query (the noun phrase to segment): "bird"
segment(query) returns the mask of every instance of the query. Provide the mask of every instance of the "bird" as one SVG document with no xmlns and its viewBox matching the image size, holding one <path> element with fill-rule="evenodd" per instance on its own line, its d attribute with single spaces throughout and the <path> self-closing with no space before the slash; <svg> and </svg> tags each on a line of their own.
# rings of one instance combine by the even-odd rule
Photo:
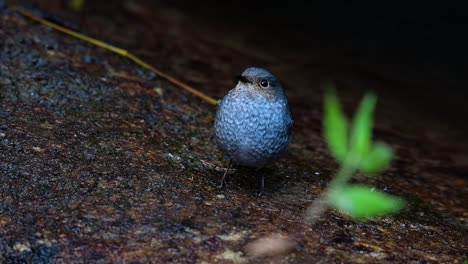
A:
<svg viewBox="0 0 468 264">
<path fill-rule="evenodd" d="M 218 146 L 223 150 L 225 157 L 230 161 L 221 181 L 221 186 L 224 186 L 227 173 L 233 164 L 254 168 L 259 170 L 275 159 L 286 150 L 291 138 L 291 131 L 293 123 L 289 102 L 281 83 L 278 78 L 269 71 L 258 67 L 249 67 L 243 71 L 241 75 L 237 76 L 237 85 L 226 94 L 222 99 L 217 102 L 217 106 L 214 127 L 215 138 Z M 263 192 L 265 179 L 262 174 L 260 196 Z"/>
</svg>

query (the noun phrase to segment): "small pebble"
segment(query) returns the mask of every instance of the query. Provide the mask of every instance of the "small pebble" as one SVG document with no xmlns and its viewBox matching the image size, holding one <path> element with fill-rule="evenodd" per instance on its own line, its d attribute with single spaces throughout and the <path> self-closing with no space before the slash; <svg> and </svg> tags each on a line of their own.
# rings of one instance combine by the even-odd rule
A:
<svg viewBox="0 0 468 264">
<path fill-rule="evenodd" d="M 0 137 L 3 137 L 1 138 L 6 137 L 6 134 L 2 132 L 0 132 Z"/>
<path fill-rule="evenodd" d="M 82 58 L 82 62 L 86 63 L 87 64 L 92 64 L 97 63 L 97 59 L 91 56 L 85 56 Z"/>
<path fill-rule="evenodd" d="M 148 79 L 150 80 L 154 80 L 158 79 L 158 75 L 155 73 L 150 71 L 147 75 L 148 75 Z"/>
<path fill-rule="evenodd" d="M 142 78 L 144 78 L 148 80 L 154 80 L 158 79 L 158 78 L 157 74 L 151 71 L 145 69 L 139 68 L 138 68 L 135 70 L 137 75 Z"/>
<path fill-rule="evenodd" d="M 33 147 L 32 149 L 36 152 L 40 153 L 44 152 L 44 149 L 43 149 L 39 147 Z"/>
<path fill-rule="evenodd" d="M 163 89 L 159 87 L 154 87 L 153 90 L 161 97 L 163 97 L 164 93 Z"/>
<path fill-rule="evenodd" d="M 48 60 L 46 58 L 42 57 L 38 57 L 35 61 L 35 66 L 38 67 L 43 67 L 48 65 Z"/>
<path fill-rule="evenodd" d="M 84 63 L 89 64 L 98 64 L 102 61 L 99 58 L 91 56 L 85 56 L 80 60 Z"/>
<path fill-rule="evenodd" d="M 225 199 L 225 195 L 221 194 L 219 194 L 215 196 L 219 199 Z"/>
<path fill-rule="evenodd" d="M 27 242 L 23 244 L 23 243 L 18 242 L 14 244 L 13 249 L 18 252 L 21 253 L 26 251 L 29 252 L 31 251 L 31 245 Z"/>
</svg>

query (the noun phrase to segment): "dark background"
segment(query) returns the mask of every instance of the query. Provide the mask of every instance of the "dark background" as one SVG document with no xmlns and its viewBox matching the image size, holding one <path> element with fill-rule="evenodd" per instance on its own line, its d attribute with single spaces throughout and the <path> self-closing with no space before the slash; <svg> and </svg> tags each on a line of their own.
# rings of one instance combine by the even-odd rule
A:
<svg viewBox="0 0 468 264">
<path fill-rule="evenodd" d="M 304 65 L 297 75 L 304 76 L 310 68 L 318 68 L 333 72 L 364 72 L 364 79 L 387 84 L 384 89 L 404 100 L 419 106 L 422 110 L 429 109 L 440 118 L 452 120 L 456 123 L 463 123 L 468 112 L 465 101 L 468 96 L 468 78 L 467 73 L 468 21 L 465 8 L 454 1 L 443 2 L 411 1 L 393 1 L 382 3 L 371 1 L 359 1 L 358 5 L 339 1 L 185 1 L 181 0 L 139 1 L 114 1 L 111 6 L 108 1 L 86 1 L 83 10 L 74 14 L 62 14 L 61 22 L 70 27 L 76 26 L 78 30 L 132 51 L 144 48 L 159 52 L 161 44 L 168 40 L 154 39 L 155 45 L 150 45 L 151 29 L 158 28 L 162 9 L 173 9 L 175 14 L 174 22 L 181 16 L 187 21 L 193 20 L 192 29 L 187 29 L 187 23 L 181 23 L 182 31 L 203 35 L 202 39 L 215 39 L 226 38 L 225 42 L 241 42 L 244 36 L 244 46 L 249 46 L 278 57 L 283 53 L 294 54 L 289 61 L 283 58 L 271 65 L 261 65 L 269 68 L 276 65 Z M 91 17 L 101 17 L 100 23 L 106 19 L 124 28 L 130 18 L 143 25 L 154 23 L 152 27 L 140 30 L 145 34 L 133 33 L 140 39 L 128 44 L 119 41 L 127 37 L 111 39 L 99 27 L 104 26 L 87 21 Z M 61 2 L 60 10 L 66 9 L 67 1 L 21 1 L 24 5 L 36 7 L 57 16 L 51 6 Z M 135 4 L 145 8 L 140 17 L 122 11 Z M 219 79 L 238 74 L 230 71 L 225 73 L 219 73 Z M 203 69 L 194 65 L 193 69 L 202 75 L 206 75 Z M 185 80 L 196 87 L 209 85 Z M 205 64 L 215 64 L 205 56 Z M 208 90 L 218 97 L 223 93 Z M 235 61 L 224 60 L 228 64 L 235 65 Z M 279 76 L 287 83 L 289 77 Z M 127 19 L 117 19 L 119 13 Z M 151 63 L 153 59 L 143 56 Z M 94 32 L 103 32 L 100 37 Z M 241 66 L 233 66 L 240 71 Z M 212 35 L 214 28 L 217 35 Z M 185 54 L 178 54 L 182 59 Z M 174 59 L 176 54 L 170 54 Z"/>
<path fill-rule="evenodd" d="M 467 108 L 464 103 L 468 95 L 467 61 L 468 33 L 468 22 L 464 9 L 461 5 L 452 3 L 407 1 L 403 2 L 393 1 L 382 3 L 371 1 L 362 1 L 358 4 L 343 3 L 338 1 L 203 1 L 164 1 L 165 4 L 178 8 L 208 21 L 222 25 L 227 35 L 231 31 L 256 31 L 258 39 L 255 45 L 287 50 L 296 49 L 305 57 L 313 50 L 324 50 L 343 58 L 353 67 L 358 65 L 375 70 L 373 77 L 395 83 L 391 88 L 400 94 L 399 96 L 413 101 L 423 107 L 436 108 L 438 113 L 461 121 L 465 119 Z"/>
</svg>

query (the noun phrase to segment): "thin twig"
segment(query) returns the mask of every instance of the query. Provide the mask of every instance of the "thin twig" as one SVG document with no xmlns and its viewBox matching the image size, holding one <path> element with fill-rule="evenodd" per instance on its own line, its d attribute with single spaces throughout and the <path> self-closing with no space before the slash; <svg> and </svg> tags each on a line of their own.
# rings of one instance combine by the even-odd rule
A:
<svg viewBox="0 0 468 264">
<path fill-rule="evenodd" d="M 210 104 L 215 105 L 217 104 L 217 100 L 204 93 L 203 93 L 171 76 L 154 67 L 135 56 L 124 49 L 108 44 L 104 42 L 84 35 L 64 27 L 56 24 L 45 19 L 37 17 L 36 16 L 17 7 L 12 7 L 12 9 L 16 11 L 22 15 L 32 20 L 51 27 L 59 31 L 71 36 L 112 52 L 129 59 L 140 66 L 144 68 L 154 72 L 162 78 L 202 99 Z"/>
</svg>

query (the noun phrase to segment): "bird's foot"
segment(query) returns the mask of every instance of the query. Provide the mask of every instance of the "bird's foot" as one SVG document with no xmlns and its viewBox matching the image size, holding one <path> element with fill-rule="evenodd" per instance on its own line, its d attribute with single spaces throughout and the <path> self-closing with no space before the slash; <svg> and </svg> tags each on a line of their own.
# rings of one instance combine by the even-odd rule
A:
<svg viewBox="0 0 468 264">
<path fill-rule="evenodd" d="M 223 177 L 219 184 L 219 188 L 223 188 L 226 187 L 226 182 L 225 177 Z"/>
<path fill-rule="evenodd" d="M 232 165 L 232 160 L 230 160 L 227 168 L 225 172 L 222 177 L 219 187 L 222 188 L 226 186 L 226 177 Z"/>
<path fill-rule="evenodd" d="M 260 189 L 257 192 L 257 197 L 259 197 L 263 196 L 265 188 L 264 189 L 265 183 L 264 174 L 262 174 L 261 183 Z"/>
<path fill-rule="evenodd" d="M 262 197 L 264 193 L 264 191 L 265 190 L 261 189 L 257 191 L 256 196 L 258 197 Z"/>
</svg>

